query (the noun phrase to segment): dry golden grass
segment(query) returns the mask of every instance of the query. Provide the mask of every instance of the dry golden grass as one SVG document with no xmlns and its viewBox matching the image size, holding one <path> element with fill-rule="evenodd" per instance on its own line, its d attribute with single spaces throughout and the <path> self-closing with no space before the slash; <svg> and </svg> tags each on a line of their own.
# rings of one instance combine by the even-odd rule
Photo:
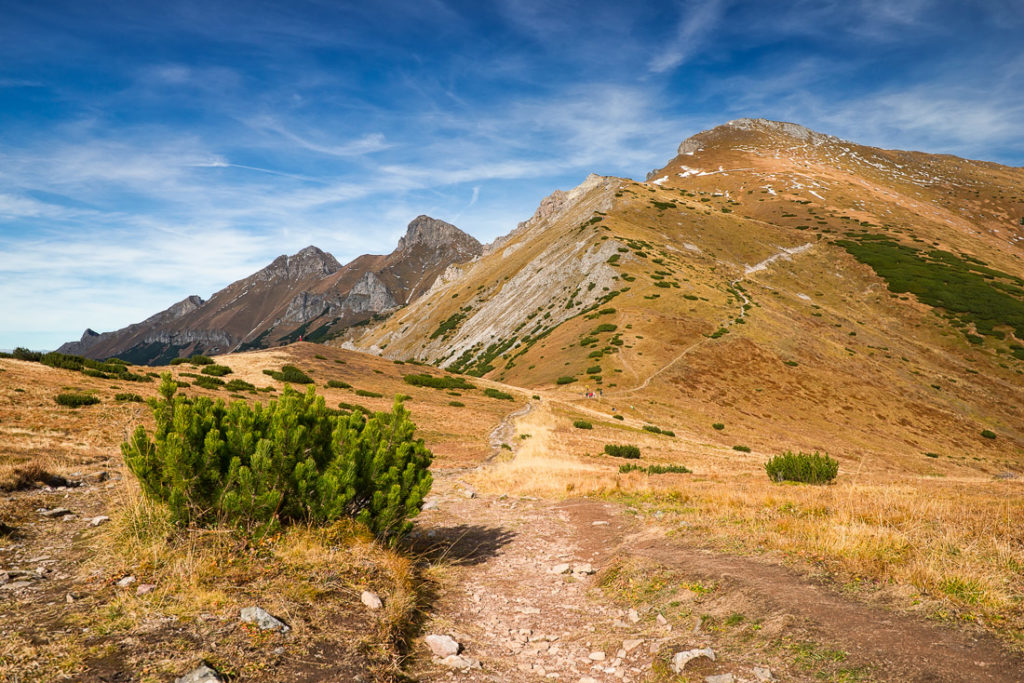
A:
<svg viewBox="0 0 1024 683">
<path fill-rule="evenodd" d="M 889 474 L 885 467 L 867 467 L 844 461 L 836 484 L 828 486 L 774 484 L 764 475 L 762 454 L 745 455 L 681 438 L 667 439 L 617 425 L 596 424 L 593 431 L 572 428 L 572 413 L 548 401 L 519 422 L 518 431 L 532 436 L 520 442 L 514 458 L 480 471 L 475 483 L 481 490 L 558 498 L 591 495 L 620 500 L 657 519 L 667 532 L 697 546 L 742 553 L 774 552 L 791 561 L 823 569 L 844 584 L 881 589 L 906 607 L 920 606 L 932 615 L 979 623 L 1024 646 L 1024 527 L 1024 487 L 1020 480 L 1001 481 L 979 475 L 942 478 Z M 635 461 L 593 456 L 606 443 L 633 443 L 642 446 L 642 464 L 675 462 L 687 465 L 695 474 L 648 475 L 635 472 L 619 474 L 618 465 Z"/>
</svg>

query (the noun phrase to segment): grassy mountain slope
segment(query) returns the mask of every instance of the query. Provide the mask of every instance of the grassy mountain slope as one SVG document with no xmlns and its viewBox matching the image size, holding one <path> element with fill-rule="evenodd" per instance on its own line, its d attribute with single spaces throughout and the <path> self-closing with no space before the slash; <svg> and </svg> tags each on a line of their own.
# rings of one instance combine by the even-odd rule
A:
<svg viewBox="0 0 1024 683">
<path fill-rule="evenodd" d="M 886 466 L 928 471 L 928 452 L 985 472 L 1018 471 L 1024 454 L 1024 342 L 1021 244 L 1024 239 L 1024 170 L 952 157 L 874 149 L 827 137 L 790 124 L 740 120 L 685 140 L 677 157 L 643 182 L 593 176 L 573 192 L 552 195 L 533 218 L 475 262 L 354 342 L 394 358 L 413 358 L 527 387 L 550 389 L 566 399 L 601 390 L 594 406 L 676 429 L 688 429 L 713 442 L 727 438 L 710 427 L 715 421 L 730 424 L 730 439 L 765 448 L 825 449 L 843 459 L 879 455 Z M 996 440 L 981 437 L 983 429 L 997 433 Z"/>
</svg>

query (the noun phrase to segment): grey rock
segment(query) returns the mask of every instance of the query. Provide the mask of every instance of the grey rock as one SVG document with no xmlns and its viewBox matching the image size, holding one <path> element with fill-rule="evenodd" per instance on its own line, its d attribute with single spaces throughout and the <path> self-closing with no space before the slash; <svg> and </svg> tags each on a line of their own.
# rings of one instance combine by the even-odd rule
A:
<svg viewBox="0 0 1024 683">
<path fill-rule="evenodd" d="M 204 663 L 184 676 L 175 679 L 175 683 L 222 683 L 223 679 L 219 673 Z"/>
<path fill-rule="evenodd" d="M 568 563 L 561 563 L 552 567 L 550 571 L 554 574 L 567 574 L 571 572 L 571 565 Z"/>
<path fill-rule="evenodd" d="M 28 587 L 32 585 L 30 581 L 19 580 L 0 585 L 0 590 L 13 591 Z"/>
<path fill-rule="evenodd" d="M 99 526 L 111 520 L 108 516 L 98 516 L 93 518 L 89 521 L 89 525 L 95 527 Z"/>
<path fill-rule="evenodd" d="M 687 663 L 695 658 L 706 657 L 715 662 L 717 657 L 711 647 L 704 647 L 706 648 L 688 650 L 675 653 L 672 658 L 672 670 L 677 673 L 682 673 Z"/>
<path fill-rule="evenodd" d="M 121 588 L 126 588 L 135 582 L 137 578 L 132 575 L 124 577 L 118 581 L 117 581 L 116 585 Z"/>
<path fill-rule="evenodd" d="M 43 509 L 40 511 L 40 515 L 45 518 L 57 518 L 73 514 L 69 509 L 61 507 L 50 509 Z"/>
<path fill-rule="evenodd" d="M 371 610 L 378 610 L 382 608 L 383 604 L 379 596 L 373 592 L 364 590 L 361 594 L 361 603 Z"/>
<path fill-rule="evenodd" d="M 710 675 L 705 677 L 705 683 L 735 683 L 736 679 L 732 673 L 724 673 L 726 674 Z"/>
<path fill-rule="evenodd" d="M 282 633 L 286 633 L 291 630 L 285 623 L 271 615 L 263 609 L 257 606 L 250 606 L 241 610 L 240 618 L 243 622 L 254 624 L 262 630 L 280 631 Z"/>
<path fill-rule="evenodd" d="M 770 668 L 766 667 L 755 666 L 753 669 L 753 674 L 758 683 L 770 683 L 777 680 Z"/>
<path fill-rule="evenodd" d="M 586 576 L 587 575 L 591 575 L 595 573 L 593 566 L 589 563 L 581 563 L 573 566 L 573 573 Z"/>
<path fill-rule="evenodd" d="M 435 510 L 439 509 L 439 501 L 436 499 L 431 499 L 425 501 L 422 507 L 422 511 Z"/>
<path fill-rule="evenodd" d="M 434 634 L 430 634 L 425 637 L 424 641 L 433 654 L 441 659 L 451 656 L 459 654 L 461 646 L 455 639 L 448 635 Z"/>
<path fill-rule="evenodd" d="M 156 586 L 153 584 L 144 583 L 139 585 L 136 590 L 137 595 L 146 595 L 153 592 Z"/>
<path fill-rule="evenodd" d="M 627 653 L 631 652 L 638 647 L 643 644 L 644 641 L 641 639 L 627 639 L 622 642 L 622 649 L 626 651 Z"/>
<path fill-rule="evenodd" d="M 594 651 L 589 654 L 588 658 L 593 661 L 603 661 L 607 658 L 605 652 L 601 651 Z"/>
<path fill-rule="evenodd" d="M 461 655 L 450 655 L 441 659 L 441 663 L 448 667 L 461 670 L 481 669 L 482 665 L 478 660 Z"/>
</svg>

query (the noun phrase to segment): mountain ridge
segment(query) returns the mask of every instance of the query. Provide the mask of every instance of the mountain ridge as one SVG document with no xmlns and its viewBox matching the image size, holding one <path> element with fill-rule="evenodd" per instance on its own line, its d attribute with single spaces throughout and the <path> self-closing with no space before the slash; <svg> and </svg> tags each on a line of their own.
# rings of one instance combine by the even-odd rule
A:
<svg viewBox="0 0 1024 683">
<path fill-rule="evenodd" d="M 311 244 L 292 255 L 280 255 L 262 269 L 215 292 L 207 301 L 194 294 L 141 322 L 105 334 L 87 330 L 80 340 L 65 343 L 57 351 L 97 358 L 116 356 L 140 364 L 161 364 L 180 354 L 219 353 L 277 345 L 307 337 L 324 339 L 348 327 L 405 304 L 422 294 L 450 264 L 474 259 L 483 249 L 477 240 L 448 223 L 422 215 L 413 220 L 395 250 L 389 255 L 362 255 L 343 265 L 330 254 Z"/>
</svg>

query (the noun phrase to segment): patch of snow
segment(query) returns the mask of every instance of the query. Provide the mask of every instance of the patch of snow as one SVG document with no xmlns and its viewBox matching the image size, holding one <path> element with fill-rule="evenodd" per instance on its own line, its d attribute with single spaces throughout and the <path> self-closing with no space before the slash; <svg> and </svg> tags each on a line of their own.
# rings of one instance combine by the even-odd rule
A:
<svg viewBox="0 0 1024 683">
<path fill-rule="evenodd" d="M 652 184 L 660 186 L 670 178 L 667 175 L 663 177 L 656 180 L 652 181 Z"/>
<path fill-rule="evenodd" d="M 798 293 L 796 296 L 801 299 L 808 301 L 812 300 L 810 296 L 807 295 L 802 293 Z"/>
</svg>

